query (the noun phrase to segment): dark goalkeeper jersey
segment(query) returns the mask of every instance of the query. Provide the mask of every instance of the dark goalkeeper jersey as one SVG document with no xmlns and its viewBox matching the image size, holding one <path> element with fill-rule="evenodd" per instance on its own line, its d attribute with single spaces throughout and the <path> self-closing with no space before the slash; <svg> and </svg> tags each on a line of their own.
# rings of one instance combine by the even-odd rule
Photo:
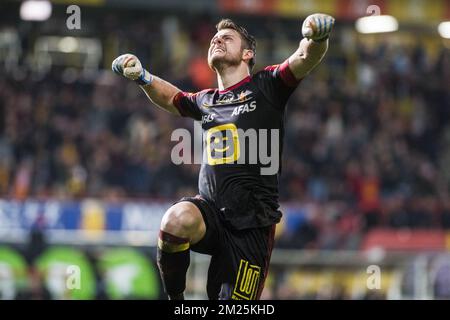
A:
<svg viewBox="0 0 450 320">
<path fill-rule="evenodd" d="M 253 75 L 246 78 L 226 90 L 208 89 L 195 93 L 179 92 L 174 99 L 174 104 L 182 116 L 189 117 L 201 122 L 203 134 L 203 156 L 199 179 L 199 191 L 201 196 L 214 203 L 219 211 L 220 219 L 234 228 L 239 230 L 248 228 L 268 226 L 279 222 L 282 214 L 279 210 L 278 197 L 278 176 L 280 172 L 285 106 L 288 99 L 298 84 L 286 61 L 280 65 L 269 66 Z"/>
</svg>

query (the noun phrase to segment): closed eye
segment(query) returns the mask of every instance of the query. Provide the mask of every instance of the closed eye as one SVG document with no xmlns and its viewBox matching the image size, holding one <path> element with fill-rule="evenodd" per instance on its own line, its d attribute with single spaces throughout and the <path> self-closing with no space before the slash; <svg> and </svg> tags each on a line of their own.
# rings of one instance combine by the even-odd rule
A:
<svg viewBox="0 0 450 320">
<path fill-rule="evenodd" d="M 230 35 L 223 35 L 222 38 L 224 41 L 229 40 L 233 40 L 233 37 Z M 217 39 L 217 36 L 213 37 L 210 43 L 210 45 L 213 45 L 215 40 Z"/>
</svg>

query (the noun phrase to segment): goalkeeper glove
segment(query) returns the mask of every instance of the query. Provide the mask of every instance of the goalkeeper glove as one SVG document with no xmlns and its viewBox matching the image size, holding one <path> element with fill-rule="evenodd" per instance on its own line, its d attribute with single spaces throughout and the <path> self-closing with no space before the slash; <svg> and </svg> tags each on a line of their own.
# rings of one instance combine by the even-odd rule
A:
<svg viewBox="0 0 450 320">
<path fill-rule="evenodd" d="M 305 38 L 310 39 L 316 42 L 321 42 L 327 40 L 331 31 L 332 31 L 335 21 L 333 17 L 329 15 L 318 13 L 308 16 L 304 21 L 302 27 L 302 34 Z"/>
<path fill-rule="evenodd" d="M 115 59 L 112 63 L 112 70 L 116 73 L 134 81 L 140 85 L 148 85 L 153 81 L 153 77 L 147 70 L 143 68 L 141 63 L 137 57 L 131 54 L 123 54 Z"/>
</svg>

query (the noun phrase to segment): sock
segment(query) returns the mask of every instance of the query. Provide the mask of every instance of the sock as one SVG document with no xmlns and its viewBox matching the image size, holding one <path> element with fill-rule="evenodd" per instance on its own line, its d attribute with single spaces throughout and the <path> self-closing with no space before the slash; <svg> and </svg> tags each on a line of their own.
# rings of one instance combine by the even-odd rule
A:
<svg viewBox="0 0 450 320">
<path fill-rule="evenodd" d="M 157 252 L 157 262 L 165 292 L 168 294 L 170 299 L 182 299 L 186 283 L 186 273 L 190 263 L 189 239 L 178 237 L 161 230 L 159 236 Z"/>
</svg>

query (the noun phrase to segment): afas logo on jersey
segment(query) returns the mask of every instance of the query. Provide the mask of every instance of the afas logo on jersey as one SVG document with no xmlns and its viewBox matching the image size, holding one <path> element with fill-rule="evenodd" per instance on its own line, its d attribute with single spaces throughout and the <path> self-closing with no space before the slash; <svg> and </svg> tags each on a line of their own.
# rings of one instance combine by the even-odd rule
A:
<svg viewBox="0 0 450 320">
<path fill-rule="evenodd" d="M 237 116 L 237 115 L 245 113 L 254 111 L 256 108 L 256 101 L 252 101 L 251 103 L 247 103 L 234 108 L 233 112 L 232 112 L 231 116 Z"/>
</svg>

